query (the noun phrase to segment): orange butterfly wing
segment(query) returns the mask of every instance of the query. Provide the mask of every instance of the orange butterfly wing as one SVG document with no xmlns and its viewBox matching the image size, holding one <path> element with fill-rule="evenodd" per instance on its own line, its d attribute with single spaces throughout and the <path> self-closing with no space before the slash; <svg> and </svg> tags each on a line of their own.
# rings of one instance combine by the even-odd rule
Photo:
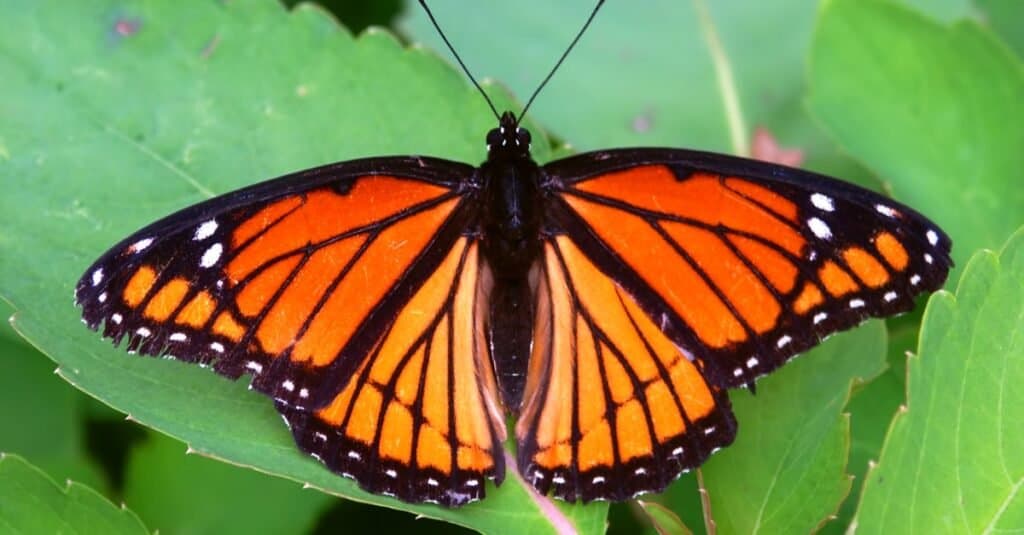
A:
<svg viewBox="0 0 1024 535">
<path fill-rule="evenodd" d="M 484 297 L 479 277 L 481 266 L 478 244 L 461 237 L 443 262 L 403 308 L 344 389 L 328 405 L 313 412 L 280 407 L 300 446 L 336 471 L 358 480 L 365 489 L 411 501 L 424 501 L 451 506 L 482 498 L 485 478 L 500 482 L 505 471 L 501 445 L 506 433 L 495 392 L 479 311 Z"/>
<path fill-rule="evenodd" d="M 627 499 L 640 493 L 661 491 L 683 471 L 700 465 L 712 451 L 733 442 L 736 426 L 725 391 L 705 379 L 705 363 L 681 351 L 638 306 L 633 296 L 600 271 L 566 235 L 553 238 L 546 244 L 538 285 L 538 312 L 534 346 L 522 411 L 516 428 L 519 447 L 518 465 L 525 478 L 545 494 L 549 491 L 566 500 Z"/>
<path fill-rule="evenodd" d="M 133 351 L 200 362 L 231 378 L 252 374 L 252 387 L 273 397 L 301 447 L 335 470 L 354 477 L 365 488 L 411 500 L 456 505 L 482 496 L 484 478 L 502 479 L 504 471 L 500 447 L 505 428 L 494 424 L 493 381 L 486 385 L 490 361 L 478 358 L 476 299 L 480 264 L 476 239 L 464 236 L 474 209 L 460 188 L 474 168 L 461 164 L 425 158 L 377 158 L 314 169 L 234 192 L 186 209 L 140 231 L 114 247 L 88 269 L 75 290 L 85 323 Z"/>
<path fill-rule="evenodd" d="M 625 499 L 644 492 L 658 492 L 685 470 L 699 466 L 712 452 L 731 443 L 737 430 L 725 389 L 748 384 L 831 333 L 869 318 L 910 309 L 914 295 L 941 287 L 950 266 L 949 239 L 922 215 L 879 195 L 812 173 L 736 158 L 682 150 L 626 149 L 583 154 L 544 166 L 552 196 L 543 263 L 536 268 L 538 315 L 524 403 L 516 430 L 519 447 L 518 469 L 540 490 L 570 500 Z"/>
<path fill-rule="evenodd" d="M 396 169 L 409 167 L 407 159 L 361 161 L 320 168 L 273 180 L 195 205 L 144 228 L 114 247 L 87 270 L 76 289 L 76 299 L 83 308 L 83 320 L 118 343 L 126 339 L 129 350 L 152 355 L 169 355 L 207 365 L 226 376 L 254 375 L 253 387 L 283 402 L 301 407 L 326 404 L 354 371 L 399 308 L 445 257 L 464 227 L 467 209 L 454 185 L 441 180 L 442 171 L 452 172 L 452 181 L 473 171 L 470 167 L 441 161 L 434 173 L 411 178 L 406 170 L 388 174 L 386 162 Z"/>
<path fill-rule="evenodd" d="M 690 151 L 630 149 L 577 156 L 546 166 L 553 176 L 573 176 L 561 182 L 559 224 L 602 271 L 624 287 L 672 341 L 706 363 L 705 373 L 712 384 L 727 388 L 750 384 L 830 333 L 850 327 L 872 316 L 889 315 L 911 309 L 914 295 L 940 288 L 951 264 L 949 239 L 926 218 L 890 199 L 820 175 L 758 162 Z"/>
</svg>

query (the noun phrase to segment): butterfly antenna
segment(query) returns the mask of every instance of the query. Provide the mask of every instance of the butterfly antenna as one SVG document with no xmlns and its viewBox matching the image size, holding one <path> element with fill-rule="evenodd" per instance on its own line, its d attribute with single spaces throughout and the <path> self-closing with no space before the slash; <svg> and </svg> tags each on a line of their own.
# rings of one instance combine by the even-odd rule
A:
<svg viewBox="0 0 1024 535">
<path fill-rule="evenodd" d="M 433 25 L 463 70 L 484 98 L 490 107 L 496 118 L 500 120 L 500 115 L 497 110 L 492 101 L 471 73 L 448 39 L 436 20 L 425 0 L 419 0 L 420 5 L 422 6 Z"/>
<path fill-rule="evenodd" d="M 521 113 L 517 122 L 521 122 L 527 111 L 536 97 L 552 77 L 575 46 L 587 29 L 606 0 L 599 0 L 583 26 L 565 51 L 545 78 L 533 93 Z"/>
</svg>

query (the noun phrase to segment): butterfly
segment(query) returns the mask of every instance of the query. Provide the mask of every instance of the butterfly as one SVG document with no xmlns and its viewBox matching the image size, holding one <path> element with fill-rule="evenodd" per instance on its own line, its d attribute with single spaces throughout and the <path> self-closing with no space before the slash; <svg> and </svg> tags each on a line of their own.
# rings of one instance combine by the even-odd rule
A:
<svg viewBox="0 0 1024 535">
<path fill-rule="evenodd" d="M 656 492 L 733 441 L 738 430 L 726 390 L 747 386 L 837 330 L 913 308 L 915 296 L 941 287 L 951 266 L 951 241 L 938 226 L 912 209 L 871 191 L 811 172 L 735 157 L 682 149 L 632 148 L 590 152 L 539 165 L 530 156 L 530 133 L 507 111 L 486 137 L 487 159 L 479 166 L 429 157 L 380 157 L 342 162 L 295 173 L 207 200 L 152 223 L 114 246 L 85 271 L 74 292 L 86 325 L 133 352 L 200 363 L 233 380 L 249 374 L 252 388 L 273 398 L 301 449 L 369 491 L 409 501 L 458 506 L 483 498 L 487 479 L 500 485 L 506 473 L 506 416 L 514 416 L 515 469 L 540 492 L 571 501 L 623 500 L 645 492 Z"/>
</svg>

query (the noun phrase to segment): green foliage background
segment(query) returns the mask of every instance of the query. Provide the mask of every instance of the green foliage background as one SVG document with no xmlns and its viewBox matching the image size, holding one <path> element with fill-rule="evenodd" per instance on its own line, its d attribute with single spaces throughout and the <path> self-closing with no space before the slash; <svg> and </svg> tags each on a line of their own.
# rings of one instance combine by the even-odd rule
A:
<svg viewBox="0 0 1024 535">
<path fill-rule="evenodd" d="M 493 116 L 452 65 L 421 11 L 397 2 L 328 2 L 289 9 L 273 0 L 202 1 L 113 0 L 79 3 L 9 0 L 0 9 L 0 184 L 0 315 L 14 318 L 0 333 L 0 528 L 48 533 L 64 525 L 84 532 L 295 533 L 401 529 L 552 532 L 555 525 L 513 477 L 482 502 L 457 511 L 405 504 L 365 493 L 298 453 L 268 400 L 193 366 L 126 356 L 79 325 L 69 296 L 80 271 L 111 243 L 153 219 L 203 198 L 300 168 L 361 156 L 416 153 L 478 162 Z M 736 444 L 714 456 L 697 475 L 688 473 L 665 493 L 634 504 L 557 505 L 572 528 L 581 532 L 704 532 L 712 522 L 719 533 L 841 531 L 977 532 L 1024 529 L 1024 408 L 1024 286 L 1024 196 L 1024 38 L 1024 3 L 1013 0 L 832 0 L 623 2 L 612 0 L 531 111 L 537 158 L 622 144 L 680 146 L 748 154 L 755 126 L 802 153 L 805 166 L 887 192 L 931 216 L 952 235 L 957 269 L 947 286 L 958 293 L 940 293 L 928 306 L 918 350 L 921 312 L 840 334 L 758 383 L 758 394 L 732 392 L 740 430 Z M 510 3 L 439 0 L 430 3 L 452 41 L 500 105 L 515 110 L 557 58 L 592 7 L 591 1 Z"/>
</svg>

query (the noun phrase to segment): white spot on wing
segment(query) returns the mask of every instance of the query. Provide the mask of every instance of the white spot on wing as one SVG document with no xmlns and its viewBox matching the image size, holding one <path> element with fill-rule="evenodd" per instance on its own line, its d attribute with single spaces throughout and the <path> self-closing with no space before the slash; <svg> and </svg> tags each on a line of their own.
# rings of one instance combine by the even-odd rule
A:
<svg viewBox="0 0 1024 535">
<path fill-rule="evenodd" d="M 350 450 L 347 455 L 349 458 L 357 460 L 361 459 L 361 455 L 358 452 L 354 450 Z"/>
<path fill-rule="evenodd" d="M 307 388 L 301 388 L 299 392 L 299 397 L 304 399 L 309 397 L 309 392 Z"/>
<path fill-rule="evenodd" d="M 595 476 L 592 480 L 593 485 L 594 484 L 599 484 L 605 482 L 605 477 L 603 476 Z"/>
<path fill-rule="evenodd" d="M 220 257 L 223 251 L 223 246 L 219 243 L 215 243 L 206 250 L 203 254 L 200 261 L 200 266 L 204 268 L 208 268 L 216 264 Z"/>
<path fill-rule="evenodd" d="M 704 428 L 704 433 L 705 435 L 709 435 L 713 433 L 714 432 L 716 428 L 713 426 L 712 426 L 705 429 Z"/>
<path fill-rule="evenodd" d="M 179 332 L 175 332 L 169 336 L 169 340 L 179 342 L 183 342 L 187 340 L 187 334 Z"/>
<path fill-rule="evenodd" d="M 98 286 L 102 282 L 104 275 L 102 268 L 97 268 L 92 274 L 91 279 L 93 287 Z"/>
<path fill-rule="evenodd" d="M 892 218 L 896 217 L 898 213 L 896 210 L 888 206 L 880 204 L 876 204 L 875 207 L 876 211 L 885 216 Z"/>
<path fill-rule="evenodd" d="M 139 336 L 146 337 L 150 336 L 152 333 L 148 328 L 144 327 L 139 327 L 136 331 L 136 332 Z"/>
<path fill-rule="evenodd" d="M 833 212 L 835 209 L 833 199 L 821 193 L 815 193 L 811 195 L 811 201 L 814 206 L 819 209 L 828 212 Z"/>
<path fill-rule="evenodd" d="M 910 284 L 916 286 L 921 281 L 921 277 L 919 275 L 915 274 L 910 277 Z"/>
<path fill-rule="evenodd" d="M 295 386 L 293 382 L 290 380 L 286 380 L 282 382 L 281 386 L 286 390 L 290 392 L 294 390 Z"/>
<path fill-rule="evenodd" d="M 832 235 L 831 229 L 829 227 L 824 221 L 816 217 L 811 217 L 807 222 L 808 226 L 814 235 L 820 239 L 831 239 Z"/>
<path fill-rule="evenodd" d="M 316 439 L 324 443 L 327 439 L 327 435 L 321 432 L 315 432 L 314 435 Z"/>
<path fill-rule="evenodd" d="M 897 293 L 893 291 L 888 291 L 890 292 L 885 293 L 883 297 L 883 299 L 887 302 L 891 302 L 897 299 Z"/>
<path fill-rule="evenodd" d="M 122 315 L 119 313 L 113 313 L 111 317 L 111 321 L 116 324 L 121 324 L 123 319 Z"/>
<path fill-rule="evenodd" d="M 865 302 L 861 299 L 852 299 L 849 303 L 850 308 L 854 309 L 859 308 L 861 308 L 865 306 Z"/>
<path fill-rule="evenodd" d="M 733 373 L 735 377 L 738 377 L 742 375 L 744 370 L 743 369 L 738 367 L 739 368 L 735 368 Z"/>
<path fill-rule="evenodd" d="M 755 357 L 750 357 L 746 362 L 746 364 L 748 368 L 752 368 L 756 366 L 759 362 L 757 358 Z"/>
<path fill-rule="evenodd" d="M 781 349 L 782 348 L 789 344 L 792 340 L 792 338 L 788 335 L 784 335 L 778 339 L 777 343 L 777 347 Z"/>
<path fill-rule="evenodd" d="M 107 294 L 106 292 L 102 292 L 98 297 L 98 300 L 100 303 L 104 303 L 105 302 L 107 298 Z"/>
<path fill-rule="evenodd" d="M 813 318 L 813 324 L 817 325 L 826 319 L 828 315 L 824 312 L 818 312 Z"/>
<path fill-rule="evenodd" d="M 258 362 L 254 361 L 249 361 L 246 365 L 247 369 L 252 371 L 257 374 L 261 373 L 263 369 L 263 365 Z"/>
<path fill-rule="evenodd" d="M 219 353 L 223 353 L 225 348 L 224 348 L 223 344 L 222 344 L 218 342 L 213 342 L 210 344 L 210 348 L 215 351 Z"/>
<path fill-rule="evenodd" d="M 428 478 L 426 483 L 430 486 L 435 486 L 433 487 L 439 486 L 439 482 L 435 479 L 433 478 Z"/>
<path fill-rule="evenodd" d="M 153 243 L 153 238 L 146 238 L 136 242 L 129 247 L 129 251 L 134 253 L 138 253 L 147 248 Z"/>
<path fill-rule="evenodd" d="M 397 472 L 392 469 L 388 469 L 384 471 L 386 475 L 391 478 L 397 478 Z"/>
<path fill-rule="evenodd" d="M 196 230 L 193 239 L 196 241 L 200 241 L 212 236 L 219 226 L 214 219 L 212 219 L 199 225 Z"/>
<path fill-rule="evenodd" d="M 933 257 L 929 253 L 925 253 L 923 257 L 926 263 L 931 264 L 933 263 Z"/>
<path fill-rule="evenodd" d="M 639 467 L 633 472 L 637 475 L 642 475 L 646 473 L 646 469 L 642 467 Z"/>
<path fill-rule="evenodd" d="M 556 484 L 563 484 L 565 483 L 565 479 L 561 476 L 556 476 L 552 478 L 552 482 Z"/>
<path fill-rule="evenodd" d="M 676 447 L 672 452 L 672 455 L 677 456 L 681 455 L 684 451 L 684 447 L 678 446 L 680 447 Z"/>
<path fill-rule="evenodd" d="M 926 236 L 928 241 L 932 246 L 937 245 L 939 239 L 938 235 L 935 231 L 930 229 L 926 232 Z"/>
</svg>

